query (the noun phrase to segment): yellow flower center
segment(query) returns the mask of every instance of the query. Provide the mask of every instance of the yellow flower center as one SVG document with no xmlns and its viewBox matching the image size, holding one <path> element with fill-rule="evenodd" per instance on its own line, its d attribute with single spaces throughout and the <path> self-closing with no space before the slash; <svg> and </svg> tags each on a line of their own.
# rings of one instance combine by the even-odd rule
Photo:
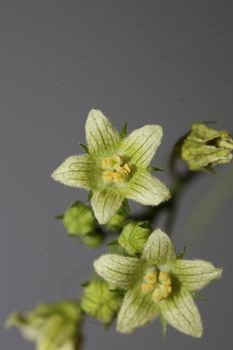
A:
<svg viewBox="0 0 233 350">
<path fill-rule="evenodd" d="M 124 163 L 121 157 L 117 155 L 115 156 L 110 158 L 106 158 L 102 159 L 101 164 L 102 169 L 104 170 L 103 173 L 103 177 L 105 181 L 110 182 L 116 183 L 123 182 L 128 175 L 129 175 L 131 170 L 130 169 L 127 163 Z"/>
<path fill-rule="evenodd" d="M 141 286 L 142 291 L 146 293 L 148 292 L 152 292 L 153 290 L 152 296 L 153 300 L 157 302 L 167 298 L 171 293 L 172 291 L 171 278 L 169 274 L 165 272 L 161 272 L 157 273 L 156 271 L 154 271 L 147 273 L 144 277 L 143 282 Z"/>
</svg>

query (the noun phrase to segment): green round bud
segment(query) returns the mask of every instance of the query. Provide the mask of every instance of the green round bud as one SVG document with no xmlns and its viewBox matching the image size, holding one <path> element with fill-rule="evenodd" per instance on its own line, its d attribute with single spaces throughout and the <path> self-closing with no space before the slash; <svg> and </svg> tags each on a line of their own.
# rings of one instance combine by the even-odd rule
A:
<svg viewBox="0 0 233 350">
<path fill-rule="evenodd" d="M 100 246 L 103 241 L 104 237 L 105 236 L 101 233 L 103 232 L 95 231 L 96 232 L 92 232 L 81 237 L 81 242 L 92 248 L 96 248 Z"/>
<path fill-rule="evenodd" d="M 108 283 L 103 280 L 93 280 L 84 287 L 84 292 L 83 297 L 81 301 L 81 308 L 88 314 L 92 316 L 105 324 L 109 324 L 112 320 L 118 311 L 120 307 L 122 302 L 122 298 L 117 291 L 112 291 Z"/>
<path fill-rule="evenodd" d="M 146 242 L 149 236 L 152 231 L 148 222 L 133 222 L 133 221 L 128 224 L 125 227 L 120 235 L 118 239 L 119 244 L 131 255 L 134 255 L 141 254 L 144 248 Z"/>
<path fill-rule="evenodd" d="M 121 209 L 107 222 L 106 227 L 110 229 L 117 230 L 122 229 L 127 221 L 129 216 L 125 210 Z"/>
<path fill-rule="evenodd" d="M 92 210 L 86 205 L 80 202 L 75 202 L 71 207 L 67 209 L 64 215 L 63 220 L 64 225 L 69 235 L 76 236 L 83 236 L 95 230 L 96 225 L 96 221 L 93 214 Z"/>
</svg>

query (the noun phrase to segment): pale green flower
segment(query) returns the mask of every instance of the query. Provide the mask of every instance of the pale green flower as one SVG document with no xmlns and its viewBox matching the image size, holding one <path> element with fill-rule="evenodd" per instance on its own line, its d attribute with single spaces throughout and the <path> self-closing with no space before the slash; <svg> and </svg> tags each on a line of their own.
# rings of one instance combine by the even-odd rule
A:
<svg viewBox="0 0 233 350">
<path fill-rule="evenodd" d="M 190 170 L 197 170 L 195 171 L 205 170 L 214 166 L 230 162 L 232 159 L 233 144 L 233 140 L 227 131 L 218 131 L 214 129 L 208 127 L 202 123 L 194 123 L 189 133 L 184 139 L 181 146 L 181 158 L 187 162 Z"/>
<path fill-rule="evenodd" d="M 109 284 L 103 280 L 97 279 L 89 282 L 84 288 L 84 293 L 81 302 L 81 306 L 84 311 L 88 314 L 94 317 L 102 322 L 107 325 L 110 323 L 118 311 L 120 307 L 122 301 L 122 297 L 117 292 L 112 290 Z"/>
<path fill-rule="evenodd" d="M 79 350 L 81 342 L 80 324 L 81 320 L 81 312 L 79 304 L 75 302 L 62 301 L 54 304 L 40 304 L 32 310 L 23 314 L 14 313 L 8 319 L 6 325 L 8 327 L 15 326 L 19 328 L 26 339 L 36 343 L 36 350 Z"/>
<path fill-rule="evenodd" d="M 126 292 L 121 308 L 118 315 L 117 328 L 119 332 L 126 333 L 130 333 L 136 328 L 144 325 L 156 318 L 159 315 L 164 322 L 168 323 L 178 330 L 188 335 L 196 337 L 201 337 L 203 329 L 200 314 L 193 300 L 192 292 L 200 289 L 221 276 L 222 270 L 214 267 L 211 263 L 200 260 L 185 260 L 177 258 L 174 245 L 170 239 L 165 233 L 158 229 L 151 234 L 144 248 L 141 258 L 121 256 L 114 254 L 110 254 L 104 255 L 94 262 L 94 266 L 98 274 L 115 287 L 125 290 Z"/>
<path fill-rule="evenodd" d="M 162 139 L 162 128 L 157 125 L 147 125 L 134 131 L 127 137 L 123 138 L 111 124 L 109 120 L 98 110 L 91 110 L 88 116 L 86 124 L 86 137 L 88 149 L 88 154 L 68 157 L 55 171 L 52 176 L 55 180 L 69 186 L 83 188 L 92 192 L 91 203 L 96 217 L 100 224 L 106 224 L 121 206 L 125 198 L 134 200 L 144 205 L 148 205 L 155 206 L 168 199 L 170 195 L 166 186 L 156 178 L 152 176 L 149 170 L 149 165 Z"/>
</svg>

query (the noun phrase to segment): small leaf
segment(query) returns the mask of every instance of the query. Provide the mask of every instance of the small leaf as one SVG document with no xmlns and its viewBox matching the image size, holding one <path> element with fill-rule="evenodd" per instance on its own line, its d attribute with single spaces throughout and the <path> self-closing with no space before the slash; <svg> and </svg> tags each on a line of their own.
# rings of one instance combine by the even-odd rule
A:
<svg viewBox="0 0 233 350">
<path fill-rule="evenodd" d="M 124 208 L 127 214 L 131 214 L 131 209 L 129 203 L 127 199 L 124 199 L 123 204 L 123 210 Z"/>
<path fill-rule="evenodd" d="M 127 122 L 126 122 L 123 127 L 120 133 L 120 136 L 122 139 L 126 137 L 127 133 L 127 130 L 128 126 Z"/>
<path fill-rule="evenodd" d="M 87 146 L 84 144 L 80 143 L 80 147 L 88 154 L 89 154 L 89 150 Z"/>
<path fill-rule="evenodd" d="M 160 314 L 160 320 L 162 328 L 162 333 L 164 337 L 165 338 L 166 338 L 167 332 L 167 322 L 165 318 L 164 318 L 162 314 Z"/>
<path fill-rule="evenodd" d="M 148 221 L 142 221 L 144 222 L 140 222 L 139 221 L 138 226 L 145 229 L 151 229 L 151 223 Z"/>
<path fill-rule="evenodd" d="M 195 300 L 206 301 L 207 301 L 207 298 L 203 295 L 200 293 L 196 291 L 191 292 L 192 295 Z"/>
<path fill-rule="evenodd" d="M 88 204 L 90 202 L 93 195 L 93 191 L 89 191 L 88 193 L 87 202 Z"/>
<path fill-rule="evenodd" d="M 161 172 L 165 172 L 165 170 L 161 168 L 152 166 L 149 166 L 148 169 L 150 172 L 156 171 L 154 172 L 158 171 Z"/>
<path fill-rule="evenodd" d="M 184 246 L 181 252 L 177 255 L 177 259 L 183 259 L 184 255 L 185 257 L 186 251 L 186 246 Z"/>
<path fill-rule="evenodd" d="M 87 281 L 83 283 L 82 282 L 81 287 L 87 287 L 90 283 L 90 281 Z"/>
<path fill-rule="evenodd" d="M 63 220 L 64 216 L 64 214 L 62 214 L 55 216 L 55 218 L 53 219 L 58 220 Z"/>
</svg>

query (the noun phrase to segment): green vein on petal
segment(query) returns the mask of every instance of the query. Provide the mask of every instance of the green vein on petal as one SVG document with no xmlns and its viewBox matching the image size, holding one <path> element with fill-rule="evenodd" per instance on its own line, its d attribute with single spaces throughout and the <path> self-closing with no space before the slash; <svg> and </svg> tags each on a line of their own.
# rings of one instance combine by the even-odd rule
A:
<svg viewBox="0 0 233 350">
<path fill-rule="evenodd" d="M 93 109 L 89 112 L 86 124 L 86 136 L 89 152 L 91 154 L 95 156 L 105 155 L 113 153 L 116 149 L 120 141 L 120 137 L 116 129 L 112 125 L 108 119 L 104 116 L 102 112 L 98 110 Z"/>
<path fill-rule="evenodd" d="M 94 185 L 94 177 L 92 173 L 93 171 L 93 162 L 88 155 L 80 155 L 78 156 L 71 156 L 66 159 L 52 174 L 52 178 L 56 181 L 68 186 L 75 187 L 84 188 L 88 190 L 92 189 Z"/>
<path fill-rule="evenodd" d="M 162 128 L 158 125 L 147 125 L 143 127 L 132 132 L 129 136 L 124 139 L 121 145 L 121 149 L 122 149 L 125 155 L 129 156 L 132 162 L 138 166 L 144 167 L 148 166 L 161 142 L 162 136 Z"/>
<path fill-rule="evenodd" d="M 118 288 L 127 290 L 136 280 L 141 269 L 143 263 L 140 259 L 129 257 L 120 256 L 115 254 L 107 254 L 102 256 L 94 262 L 94 267 L 97 273 L 109 283 L 115 287 Z"/>
<path fill-rule="evenodd" d="M 155 206 L 159 204 L 164 201 L 168 200 L 170 197 L 170 193 L 167 187 L 158 179 L 150 174 L 148 170 L 144 169 L 139 169 L 136 173 L 132 178 L 129 183 L 128 187 L 125 191 L 125 196 L 129 199 L 133 200 L 140 203 L 144 205 L 148 205 Z"/>
</svg>

